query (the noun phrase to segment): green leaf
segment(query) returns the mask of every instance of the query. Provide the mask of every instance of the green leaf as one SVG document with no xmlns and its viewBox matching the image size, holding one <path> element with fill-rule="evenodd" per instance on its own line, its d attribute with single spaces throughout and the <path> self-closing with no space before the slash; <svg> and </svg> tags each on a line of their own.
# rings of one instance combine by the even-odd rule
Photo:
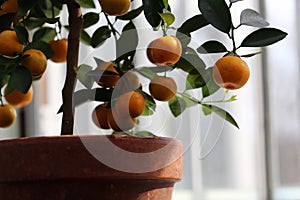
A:
<svg viewBox="0 0 300 200">
<path fill-rule="evenodd" d="M 206 106 L 202 106 L 202 110 L 204 115 L 206 116 L 212 114 L 212 109 L 211 111 L 210 107 Z"/>
<path fill-rule="evenodd" d="M 230 11 L 225 1 L 223 0 L 198 0 L 198 6 L 201 12 L 207 21 L 213 26 L 219 30 L 225 33 L 229 33 L 229 30 L 230 32 L 232 26 L 231 15 Z"/>
<path fill-rule="evenodd" d="M 262 53 L 263 52 L 256 52 L 254 53 L 253 53 L 241 55 L 241 57 L 245 57 L 246 58 L 254 56 Z"/>
<path fill-rule="evenodd" d="M 152 115 L 155 111 L 156 107 L 156 103 L 152 97 L 153 96 L 151 96 L 145 92 L 144 91 L 140 91 L 140 92 L 143 96 L 145 100 L 146 104 L 146 107 L 142 115 L 144 116 L 148 116 Z"/>
<path fill-rule="evenodd" d="M 56 32 L 54 28 L 47 27 L 43 27 L 41 28 L 34 33 L 32 41 L 36 41 L 40 40 L 48 43 L 55 38 L 56 34 Z"/>
<path fill-rule="evenodd" d="M 26 15 L 28 11 L 32 8 L 37 4 L 40 2 L 44 1 L 42 0 L 18 0 L 18 7 L 17 16 L 20 18 Z"/>
<path fill-rule="evenodd" d="M 46 55 L 47 59 L 51 58 L 53 54 L 53 52 L 49 44 L 43 41 L 39 40 L 37 41 L 35 41 L 29 44 L 26 49 L 33 48 L 31 49 L 36 49 L 40 50 Z"/>
<path fill-rule="evenodd" d="M 163 2 L 166 10 L 169 6 L 168 1 L 169 0 L 163 0 Z"/>
<path fill-rule="evenodd" d="M 213 79 L 212 70 L 213 72 L 213 67 L 209 68 L 208 67 L 207 71 L 209 75 L 210 78 L 209 79 L 204 87 L 202 87 L 202 94 L 203 98 L 207 97 L 213 94 L 219 90 L 220 88 L 215 82 Z"/>
<path fill-rule="evenodd" d="M 272 28 L 261 28 L 251 33 L 242 41 L 241 46 L 244 47 L 262 47 L 270 45 L 275 43 L 283 39 L 287 36 L 287 33 L 284 32 L 278 29 Z"/>
<path fill-rule="evenodd" d="M 8 83 L 9 79 L 9 76 L 5 74 L 1 74 L 0 72 L 0 94 L 1 92 L 1 88 Z M 1 97 L 1 93 L 0 95 Z"/>
<path fill-rule="evenodd" d="M 136 71 L 143 76 L 151 80 L 152 79 L 156 76 L 158 75 L 148 67 L 138 67 L 140 68 L 135 68 L 135 72 Z"/>
<path fill-rule="evenodd" d="M 159 14 L 164 22 L 167 26 L 167 27 L 174 23 L 175 19 L 175 17 L 172 13 L 168 12 L 164 12 L 166 13 L 159 13 Z"/>
<path fill-rule="evenodd" d="M 206 67 L 205 63 L 204 62 L 194 50 L 190 48 L 187 48 L 187 51 L 191 51 L 184 54 L 182 55 L 180 59 L 175 65 L 174 67 L 177 68 L 181 69 L 186 72 L 192 74 L 200 74 L 204 72 Z"/>
<path fill-rule="evenodd" d="M 260 28 L 264 27 L 269 26 L 269 23 L 262 18 L 259 13 L 254 10 L 250 9 L 246 9 L 244 10 L 243 10 L 240 16 L 240 24 L 245 25 L 256 27 L 260 27 Z"/>
<path fill-rule="evenodd" d="M 97 89 L 93 89 L 90 96 L 90 100 L 98 101 L 103 102 L 107 102 L 111 101 L 112 97 L 113 90 L 112 88 L 108 89 L 104 88 L 95 88 Z"/>
<path fill-rule="evenodd" d="M 32 84 L 32 75 L 30 71 L 25 67 L 21 66 L 19 66 L 16 70 L 12 72 L 9 82 L 8 81 L 7 92 L 8 94 L 17 89 L 19 91 L 24 94 L 27 92 Z"/>
<path fill-rule="evenodd" d="M 156 136 L 152 133 L 148 131 L 139 131 L 137 133 L 136 131 L 133 135 L 135 136 L 142 137 L 152 137 Z"/>
<path fill-rule="evenodd" d="M 206 81 L 201 74 L 190 74 L 187 76 L 186 83 L 186 88 L 187 90 L 200 88 L 206 85 Z"/>
<path fill-rule="evenodd" d="M 95 57 L 94 56 L 95 63 L 96 61 L 97 66 L 102 63 L 106 61 L 103 60 L 99 58 Z"/>
<path fill-rule="evenodd" d="M 9 14 L 4 14 L 0 16 L 0 30 L 5 30 L 10 29 L 13 21 L 15 17 L 15 13 L 7 13 Z"/>
<path fill-rule="evenodd" d="M 227 52 L 228 50 L 226 48 L 221 42 L 213 40 L 209 40 L 211 41 L 208 41 L 203 44 L 198 48 L 197 47 L 197 52 L 204 54 L 209 53 L 216 53 Z"/>
<path fill-rule="evenodd" d="M 140 14 L 143 10 L 143 6 L 141 6 L 138 8 L 130 11 L 124 15 L 120 16 L 117 16 L 116 19 L 123 20 L 132 20 L 138 16 L 140 15 Z"/>
<path fill-rule="evenodd" d="M 81 33 L 81 39 L 80 37 L 81 42 L 82 42 L 87 45 L 91 45 L 92 38 L 90 36 L 85 30 L 82 30 Z"/>
<path fill-rule="evenodd" d="M 77 3 L 83 8 L 95 8 L 95 5 L 93 0 L 76 0 Z"/>
<path fill-rule="evenodd" d="M 178 28 L 177 33 L 181 33 L 186 35 L 202 28 L 209 24 L 205 18 L 204 19 L 203 15 L 199 14 L 200 15 L 196 15 L 188 19 Z"/>
<path fill-rule="evenodd" d="M 97 48 L 98 47 L 105 42 L 105 40 L 111 37 L 111 31 L 108 26 L 102 26 L 98 28 L 93 34 L 91 40 L 91 45 L 93 48 Z"/>
<path fill-rule="evenodd" d="M 120 37 L 117 41 L 117 57 L 116 62 L 118 62 L 129 56 L 133 57 L 135 53 L 136 49 L 138 45 L 138 40 L 139 42 L 138 34 L 135 25 L 134 25 L 131 20 L 129 23 L 125 25 L 122 31 L 122 33 Z"/>
<path fill-rule="evenodd" d="M 176 96 L 174 97 L 170 100 L 169 100 L 168 104 L 171 111 L 174 116 L 177 117 L 186 109 L 186 102 L 181 98 Z"/>
<path fill-rule="evenodd" d="M 234 3 L 240 1 L 244 1 L 242 0 L 230 0 L 230 3 Z"/>
<path fill-rule="evenodd" d="M 188 45 L 191 41 L 191 34 L 189 33 L 183 34 L 177 31 L 176 33 L 176 37 L 180 40 L 182 47 L 182 51 L 185 52 Z"/>
<path fill-rule="evenodd" d="M 204 106 L 206 110 L 205 112 L 209 113 L 209 111 L 212 112 L 216 113 L 219 116 L 224 119 L 228 122 L 235 126 L 235 127 L 239 128 L 238 124 L 237 123 L 233 117 L 226 111 L 221 108 L 218 107 L 213 105 L 206 104 L 202 104 L 203 108 Z"/>
<path fill-rule="evenodd" d="M 87 28 L 95 24 L 99 21 L 99 15 L 98 13 L 90 12 L 88 13 L 86 13 L 83 17 L 84 21 L 83 25 L 83 29 Z"/>
<path fill-rule="evenodd" d="M 84 64 L 83 64 L 81 65 L 80 65 L 77 73 L 78 77 L 78 79 L 87 89 L 91 89 L 93 85 L 94 80 L 91 77 L 87 76 L 87 73 L 91 71 L 92 71 L 92 67 L 88 65 Z"/>
<path fill-rule="evenodd" d="M 194 97 L 189 94 L 185 92 L 182 94 L 182 99 L 185 101 L 187 109 L 189 107 L 191 107 L 199 104 L 200 101 Z"/>
<path fill-rule="evenodd" d="M 20 42 L 23 44 L 27 44 L 29 39 L 29 34 L 25 27 L 21 26 L 15 26 L 14 29 Z"/>
<path fill-rule="evenodd" d="M 143 4 L 143 8 L 145 17 L 149 24 L 154 28 L 159 26 L 161 22 L 161 18 L 159 14 L 159 13 L 163 13 L 163 9 L 165 8 L 164 2 L 163 4 L 162 0 L 142 0 Z"/>
</svg>

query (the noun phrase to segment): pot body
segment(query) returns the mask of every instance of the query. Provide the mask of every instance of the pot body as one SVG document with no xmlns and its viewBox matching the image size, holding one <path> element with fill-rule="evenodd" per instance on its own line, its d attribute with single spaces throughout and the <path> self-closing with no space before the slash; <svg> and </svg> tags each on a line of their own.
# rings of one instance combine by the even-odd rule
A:
<svg viewBox="0 0 300 200">
<path fill-rule="evenodd" d="M 24 138 L 0 141 L 0 199 L 11 200 L 82 200 L 166 200 L 170 200 L 172 195 L 173 185 L 181 179 L 182 155 L 182 146 L 179 141 L 167 138 L 156 137 L 146 138 L 141 138 L 126 136 L 59 136 L 55 137 L 46 137 Z"/>
</svg>

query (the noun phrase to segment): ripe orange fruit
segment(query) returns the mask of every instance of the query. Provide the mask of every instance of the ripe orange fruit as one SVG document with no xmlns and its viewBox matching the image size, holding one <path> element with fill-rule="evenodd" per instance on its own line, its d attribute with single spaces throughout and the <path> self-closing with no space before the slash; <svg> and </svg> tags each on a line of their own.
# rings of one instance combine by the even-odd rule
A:
<svg viewBox="0 0 300 200">
<path fill-rule="evenodd" d="M 60 63 L 61 62 L 65 62 L 67 59 L 68 41 L 65 37 L 64 39 L 57 40 L 53 40 L 49 42 L 49 44 L 53 52 L 53 54 L 51 58 L 49 59 L 52 60 L 54 62 Z"/>
<path fill-rule="evenodd" d="M 133 91 L 139 88 L 140 86 L 140 81 L 138 77 L 135 72 L 131 71 L 127 71 L 127 72 L 123 74 L 123 75 L 118 82 L 116 87 L 119 87 L 116 89 L 118 89 L 124 93 L 126 92 Z"/>
<path fill-rule="evenodd" d="M 248 80 L 250 75 L 250 71 L 248 66 L 246 62 L 244 62 L 241 58 L 234 56 L 227 56 L 219 59 L 215 64 L 213 70 L 213 77 L 216 84 L 223 88 L 231 90 L 238 89 L 245 85 Z"/>
<path fill-rule="evenodd" d="M 8 56 L 16 56 L 16 54 L 22 52 L 24 47 L 24 45 L 20 43 L 20 42 L 15 31 L 11 30 L 5 30 L 0 33 L 0 54 Z"/>
<path fill-rule="evenodd" d="M 30 70 L 34 78 L 35 77 L 39 77 L 45 72 L 47 65 L 47 59 L 45 55 L 42 51 L 35 49 L 29 49 L 24 52 L 23 55 L 30 55 L 24 59 L 21 63 L 21 65 L 22 65 Z"/>
<path fill-rule="evenodd" d="M 20 108 L 25 106 L 31 103 L 33 96 L 33 87 L 31 86 L 27 92 L 27 93 L 24 94 L 18 91 L 19 90 L 14 90 L 14 91 L 8 94 L 7 93 L 7 88 L 5 88 L 4 93 L 5 96 L 4 96 L 8 104 L 12 105 L 12 106 Z"/>
<path fill-rule="evenodd" d="M 1 8 L 3 12 L 8 13 L 16 13 L 18 9 L 18 4 L 17 0 L 7 0 L 2 4 Z"/>
<path fill-rule="evenodd" d="M 163 36 L 165 37 L 161 37 L 154 40 L 148 45 L 147 50 L 147 56 L 149 60 L 150 61 L 155 64 L 161 66 L 167 66 L 172 65 L 178 62 L 181 56 L 182 51 L 182 47 L 180 42 L 178 38 L 175 36 Z"/>
<path fill-rule="evenodd" d="M 167 101 L 171 99 L 176 95 L 177 89 L 177 85 L 173 78 L 169 77 L 160 76 L 156 76 L 150 81 L 149 88 L 150 93 L 154 99 L 161 101 Z"/>
<path fill-rule="evenodd" d="M 116 85 L 120 78 L 120 76 L 118 75 L 111 75 L 105 76 L 107 75 L 101 75 L 99 79 L 98 80 L 98 84 L 103 87 L 112 87 Z M 118 74 L 117 70 L 115 68 L 116 65 L 112 62 L 102 62 L 97 66 L 96 70 L 104 70 L 110 72 L 112 72 Z"/>
<path fill-rule="evenodd" d="M 134 118 L 140 116 L 144 112 L 146 104 L 143 95 L 138 92 L 132 91 L 133 92 L 128 92 L 118 97 L 115 103 L 115 107 L 116 113 L 122 116 Z"/>
<path fill-rule="evenodd" d="M 127 131 L 133 128 L 135 125 L 137 121 L 136 118 L 132 118 L 127 116 L 124 116 L 126 117 L 118 115 L 114 108 L 109 111 L 111 112 L 108 112 L 108 123 L 111 129 L 115 130 L 113 131 L 119 131 L 117 132 L 123 131 Z"/>
<path fill-rule="evenodd" d="M 7 104 L 3 105 L 0 105 L 0 128 L 6 128 L 12 125 L 16 119 L 16 115 L 17 116 L 15 108 L 11 105 Z"/>
<path fill-rule="evenodd" d="M 99 105 L 93 110 L 92 115 L 93 122 L 100 128 L 105 129 L 110 129 L 107 119 L 108 119 L 108 113 L 110 110 L 111 109 L 107 107 L 107 103 L 104 103 Z"/>
<path fill-rule="evenodd" d="M 108 15 L 114 16 L 118 16 L 126 14 L 128 12 L 130 5 L 130 0 L 100 0 L 101 8 L 102 6 L 102 11 L 106 13 Z"/>
</svg>

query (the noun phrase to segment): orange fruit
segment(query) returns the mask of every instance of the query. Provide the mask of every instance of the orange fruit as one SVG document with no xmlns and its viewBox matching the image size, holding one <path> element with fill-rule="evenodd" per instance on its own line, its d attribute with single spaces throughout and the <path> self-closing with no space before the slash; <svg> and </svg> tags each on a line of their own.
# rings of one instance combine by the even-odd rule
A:
<svg viewBox="0 0 300 200">
<path fill-rule="evenodd" d="M 98 84 L 103 87 L 112 87 L 116 85 L 120 78 L 120 76 L 118 75 L 101 75 L 99 79 L 98 80 Z M 117 70 L 115 69 L 116 65 L 112 62 L 102 62 L 97 66 L 96 70 L 102 70 L 115 73 L 118 74 Z"/>
<path fill-rule="evenodd" d="M 120 94 L 122 94 L 126 92 L 133 91 L 139 88 L 140 86 L 140 81 L 138 77 L 134 71 L 128 71 L 122 75 L 115 88 L 119 93 Z"/>
<path fill-rule="evenodd" d="M 219 59 L 215 64 L 213 70 L 213 77 L 216 84 L 223 88 L 231 90 L 238 89 L 242 87 L 246 84 L 248 80 L 250 75 L 250 71 L 248 66 L 246 62 L 244 62 L 241 58 L 234 56 L 227 56 Z"/>
<path fill-rule="evenodd" d="M 17 90 L 15 90 L 12 92 L 8 94 L 7 93 L 7 87 L 5 88 L 4 93 L 5 96 L 4 96 L 8 104 L 12 105 L 12 106 L 20 108 L 24 107 L 29 104 L 30 104 L 33 98 L 33 87 L 31 86 L 27 92 L 27 93 L 24 94 Z"/>
<path fill-rule="evenodd" d="M 115 109 L 118 115 L 119 114 L 121 116 L 127 116 L 133 118 L 140 116 L 144 112 L 146 104 L 143 95 L 138 92 L 132 91 L 133 92 L 128 92 L 118 97 L 115 103 Z"/>
<path fill-rule="evenodd" d="M 12 105 L 6 104 L 4 105 L 0 105 L 0 128 L 6 128 L 10 126 L 15 122 L 17 114 L 15 109 Z"/>
<path fill-rule="evenodd" d="M 30 50 L 26 50 L 23 54 L 23 56 L 26 55 L 30 55 L 24 59 L 21 63 L 21 65 L 22 65 L 30 70 L 34 78 L 35 77 L 39 77 L 45 72 L 47 65 L 47 59 L 45 55 L 42 51 L 35 49 L 28 49 Z"/>
<path fill-rule="evenodd" d="M 114 16 L 118 16 L 123 15 L 127 13 L 130 7 L 130 0 L 100 0 L 101 8 L 102 6 L 102 11 L 106 13 L 108 15 Z"/>
<path fill-rule="evenodd" d="M 57 63 L 66 62 L 67 58 L 68 42 L 69 41 L 65 38 L 63 39 L 57 40 L 53 40 L 49 42 L 49 44 L 53 52 L 53 56 L 49 59 Z"/>
<path fill-rule="evenodd" d="M 8 56 L 16 56 L 18 52 L 19 53 L 23 51 L 24 45 L 20 43 L 20 42 L 15 31 L 11 30 L 5 30 L 0 33 L 0 54 Z"/>
<path fill-rule="evenodd" d="M 6 13 L 16 13 L 18 9 L 18 4 L 17 0 L 7 0 L 2 4 L 1 8 L 3 12 L 4 11 Z"/>
<path fill-rule="evenodd" d="M 100 128 L 105 129 L 110 129 L 109 124 L 108 126 L 107 116 L 110 109 L 110 108 L 107 107 L 107 103 L 104 103 L 99 105 L 93 110 L 92 115 L 93 122 Z"/>
<path fill-rule="evenodd" d="M 111 129 L 118 132 L 123 131 L 127 131 L 133 128 L 134 128 L 135 125 L 137 121 L 136 118 L 132 118 L 127 116 L 122 116 L 118 115 L 116 111 L 113 109 L 109 111 L 107 117 L 108 123 Z"/>
<path fill-rule="evenodd" d="M 161 37 L 154 40 L 148 45 L 147 50 L 147 56 L 149 60 L 150 61 L 155 64 L 161 66 L 167 66 L 172 65 L 178 62 L 181 56 L 182 51 L 182 47 L 180 42 L 178 38 L 175 36 L 163 36 L 165 37 Z"/>
<path fill-rule="evenodd" d="M 173 78 L 169 77 L 161 76 L 156 76 L 150 81 L 149 88 L 150 93 L 154 99 L 161 101 L 167 101 L 171 99 L 176 95 L 177 89 L 177 85 Z"/>
</svg>

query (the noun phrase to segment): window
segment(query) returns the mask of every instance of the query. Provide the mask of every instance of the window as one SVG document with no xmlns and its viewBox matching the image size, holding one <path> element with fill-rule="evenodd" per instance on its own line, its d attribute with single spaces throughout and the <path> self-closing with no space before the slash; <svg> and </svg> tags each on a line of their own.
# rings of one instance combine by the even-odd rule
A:
<svg viewBox="0 0 300 200">
<path fill-rule="evenodd" d="M 203 116 L 201 110 L 191 109 L 179 118 L 165 117 L 170 115 L 166 104 L 159 104 L 157 113 L 154 117 L 141 120 L 141 124 L 152 128 L 158 135 L 176 137 L 182 141 L 185 149 L 182 181 L 175 185 L 173 200 L 242 200 L 261 200 L 270 199 L 279 200 L 300 199 L 300 146 L 300 129 L 299 125 L 300 111 L 298 100 L 300 95 L 299 88 L 299 43 L 298 39 L 299 31 L 298 11 L 300 7 L 298 0 L 292 0 L 284 2 L 276 0 L 249 0 L 240 2 L 232 8 L 237 10 L 234 17 L 238 20 L 240 9 L 250 7 L 263 13 L 271 24 L 289 33 L 288 37 L 283 41 L 267 49 L 262 49 L 264 54 L 246 60 L 251 68 L 251 79 L 243 89 L 229 93 L 238 95 L 238 101 L 226 106 L 227 110 L 236 118 L 241 128 L 238 130 L 214 115 L 207 117 Z M 56 135 L 60 134 L 61 115 L 56 115 L 61 103 L 61 91 L 63 84 L 65 71 L 64 64 L 55 64 L 50 61 L 47 71 L 43 78 L 36 86 L 34 118 L 29 124 L 30 136 L 45 135 Z M 105 134 L 95 127 L 90 119 L 90 114 L 96 103 L 80 105 L 76 110 L 75 123 L 75 132 L 82 134 Z M 195 13 L 199 13 L 197 1 L 190 2 L 169 0 L 170 4 L 175 8 L 174 12 L 181 13 L 173 26 L 178 27 L 185 18 L 191 17 Z M 82 44 L 81 49 L 82 55 L 78 63 L 89 62 L 93 65 L 93 56 L 100 56 L 104 59 L 113 58 L 114 54 L 110 43 L 105 43 L 103 49 L 94 51 Z M 202 30 L 193 34 L 194 38 L 192 45 L 199 46 L 205 39 L 222 39 L 228 36 L 217 33 L 210 27 L 206 27 Z M 2 137 L 16 137 L 20 128 L 16 125 L 10 129 L 0 131 Z M 221 55 L 202 55 L 207 65 L 213 65 L 213 60 Z M 145 41 L 156 34 L 140 28 L 141 36 Z M 137 52 L 143 58 L 137 58 L 135 62 L 143 64 L 145 58 L 142 53 L 144 43 L 140 45 L 142 50 Z M 143 21 L 134 21 L 139 26 L 147 26 Z M 183 80 L 181 74 L 176 74 L 179 82 Z M 224 93 L 218 93 L 213 97 L 217 99 Z M 133 6 L 138 7 L 141 2 L 135 1 Z M 245 27 L 244 31 L 251 32 L 251 28 Z M 81 88 L 79 83 L 77 89 Z"/>
</svg>

